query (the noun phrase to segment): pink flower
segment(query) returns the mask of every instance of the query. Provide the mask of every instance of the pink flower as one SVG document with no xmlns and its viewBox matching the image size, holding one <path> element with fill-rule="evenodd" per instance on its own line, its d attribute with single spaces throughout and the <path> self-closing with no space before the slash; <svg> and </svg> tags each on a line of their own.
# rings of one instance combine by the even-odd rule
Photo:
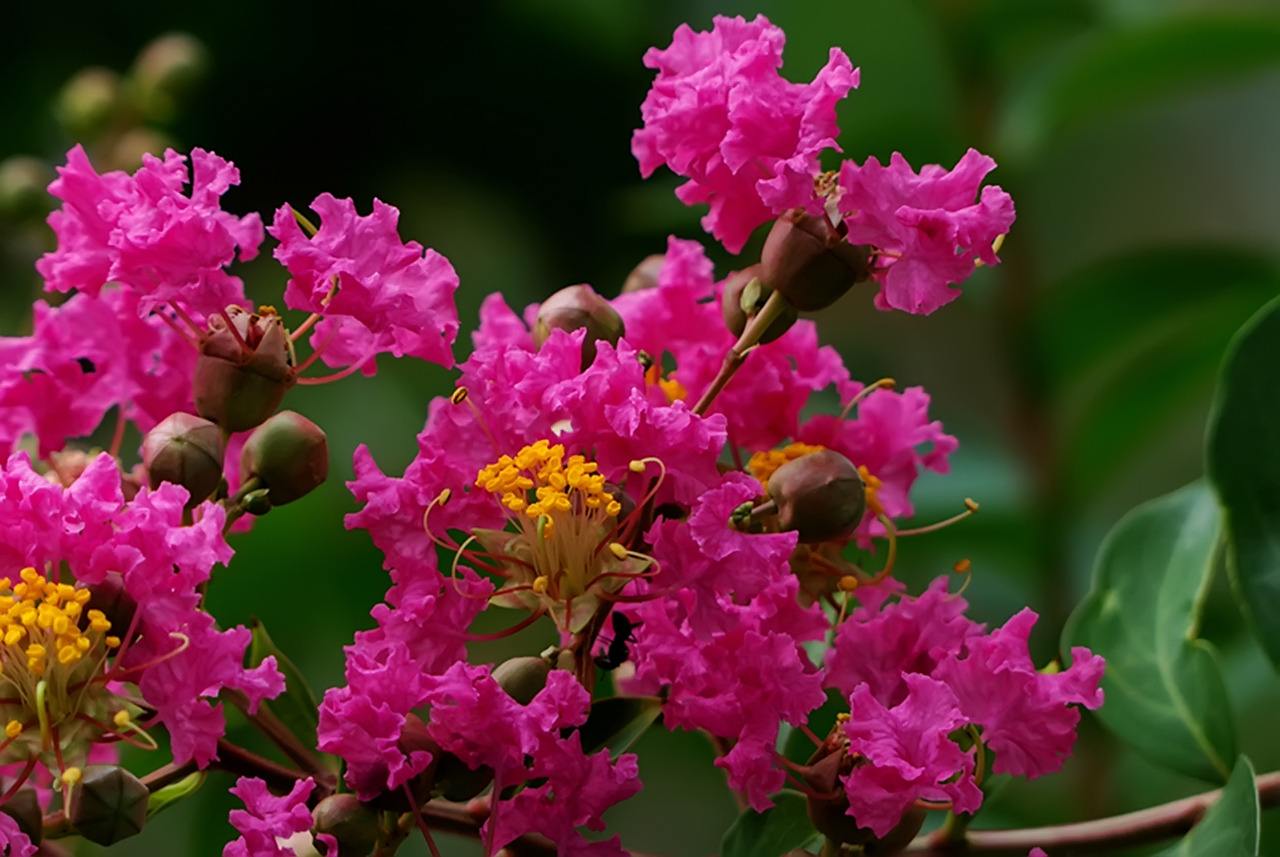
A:
<svg viewBox="0 0 1280 857">
<path fill-rule="evenodd" d="M 1104 659 L 1081 647 L 1072 648 L 1072 667 L 1057 673 L 1045 674 L 1035 670 L 1027 646 L 1030 633 L 1038 617 L 1035 612 L 1025 608 L 988 636 L 967 638 L 965 655 L 955 654 L 940 664 L 934 674 L 951 687 L 967 720 L 982 727 L 983 740 L 997 755 L 993 770 L 1032 778 L 1057 771 L 1071 752 L 1080 715 L 1076 704 L 1095 710 L 1103 703 L 1103 692 L 1099 686 L 1105 666 Z"/>
<path fill-rule="evenodd" d="M 839 204 L 851 243 L 872 245 L 878 252 L 876 278 L 882 286 L 875 303 L 881 310 L 898 309 L 914 314 L 929 314 L 959 296 L 960 291 L 952 286 L 965 280 L 973 271 L 976 260 L 992 266 L 1000 261 L 993 246 L 997 237 L 1009 231 L 1015 216 L 1012 198 L 997 185 L 979 189 L 985 176 L 995 167 L 995 161 L 970 148 L 951 172 L 937 165 L 927 165 L 917 174 L 900 154 L 894 153 L 887 168 L 872 156 L 861 166 L 850 160 L 843 164 L 838 182 L 843 192 Z"/>
<path fill-rule="evenodd" d="M 322 217 L 318 233 L 308 239 L 287 204 L 278 208 L 270 232 L 280 243 L 273 254 L 291 273 L 284 300 L 291 308 L 323 314 L 310 342 L 329 366 L 360 365 L 367 376 L 375 373 L 374 355 L 388 352 L 398 357 L 408 355 L 447 367 L 453 364 L 452 346 L 459 327 L 453 296 L 459 280 L 447 258 L 414 242 L 402 243 L 397 230 L 399 210 L 375 199 L 371 215 L 359 216 L 351 198 L 338 199 L 327 193 L 319 195 L 310 206 Z"/>
<path fill-rule="evenodd" d="M 240 833 L 240 837 L 225 846 L 222 857 L 293 857 L 294 850 L 280 846 L 277 841 L 311 829 L 313 816 L 305 803 L 316 785 L 311 778 L 297 781 L 287 795 L 275 796 L 269 792 L 265 782 L 258 778 L 240 777 L 230 791 L 244 803 L 245 808 L 231 811 L 229 817 L 230 824 Z"/>
<path fill-rule="evenodd" d="M 22 833 L 14 819 L 6 814 L 0 812 L 0 857 L 34 857 L 38 850 L 26 835 Z"/>
<path fill-rule="evenodd" d="M 881 389 L 871 393 L 857 405 L 856 416 L 846 419 L 825 415 L 815 416 L 802 424 L 796 437 L 799 442 L 826 447 L 841 453 L 875 479 L 874 497 L 881 509 L 892 519 L 908 518 L 915 513 L 909 492 L 922 471 L 949 472 L 949 455 L 959 446 L 955 437 L 944 432 L 941 421 L 929 419 L 930 396 L 919 386 L 900 391 Z M 871 535 L 882 535 L 883 527 L 870 509 L 858 532 L 859 540 L 865 544 Z M 846 399 L 858 392 L 862 385 L 854 383 L 846 388 Z"/>
<path fill-rule="evenodd" d="M 117 171 L 98 175 L 81 146 L 69 150 L 67 162 L 48 190 L 63 201 L 63 207 L 50 215 L 49 222 L 58 238 L 58 248 L 36 264 L 50 291 L 78 290 L 96 295 L 106 282 L 118 282 L 139 294 L 139 310 L 144 313 L 165 302 L 177 301 L 193 312 L 208 314 L 244 300 L 242 281 L 223 270 L 238 256 L 242 262 L 254 258 L 263 236 L 262 223 L 256 213 L 239 218 L 221 210 L 220 197 L 240 179 L 234 164 L 199 148 L 191 153 L 194 174 L 189 176 L 185 157 L 170 149 L 162 159 L 144 154 L 142 167 L 132 175 Z M 190 195 L 182 193 L 190 178 Z"/>
<path fill-rule="evenodd" d="M 676 363 L 672 377 L 689 392 L 688 400 L 694 403 L 711 384 L 735 338 L 724 326 L 718 301 L 724 284 L 714 282 L 712 266 L 699 243 L 670 237 L 657 288 L 620 296 L 613 304 L 626 322 L 626 341 L 657 359 L 668 353 Z M 815 324 L 803 319 L 776 341 L 755 347 L 741 370 L 718 395 L 709 412 L 725 415 L 731 442 L 750 449 L 766 449 L 797 434 L 801 412 L 813 393 L 832 385 L 844 386 L 850 378 L 837 351 L 819 343 Z"/>
<path fill-rule="evenodd" d="M 644 126 L 633 134 L 632 150 L 646 178 L 662 165 L 688 180 L 676 193 L 685 204 L 706 203 L 711 207 L 702 224 L 732 252 L 740 251 L 753 229 L 787 208 L 818 206 L 813 184 L 822 150 L 837 149 L 836 104 L 858 85 L 859 74 L 842 50 L 831 48 L 828 62 L 810 84 L 791 83 L 779 74 L 785 35 L 762 15 L 748 23 L 742 18 L 716 17 L 710 32 L 695 32 L 686 24 L 678 28 L 668 49 L 650 48 L 643 63 L 658 72 L 641 108 Z"/>
<path fill-rule="evenodd" d="M 908 597 L 876 607 L 862 607 L 856 610 L 840 625 L 833 643 L 826 656 L 826 685 L 848 693 L 859 686 L 882 705 L 891 707 L 901 703 L 908 693 L 906 678 L 909 674 L 934 675 L 940 663 L 961 651 L 966 642 L 982 634 L 984 627 L 964 617 L 968 605 L 963 598 L 949 594 L 947 577 L 939 577 L 917 598 Z"/>
<path fill-rule="evenodd" d="M 900 820 L 904 812 L 918 799 L 951 801 L 956 812 L 976 812 L 982 801 L 982 793 L 973 780 L 974 764 L 973 751 L 963 751 L 948 736 L 951 731 L 967 723 L 954 695 L 944 683 L 915 673 L 903 676 L 908 692 L 900 703 L 888 708 L 878 701 L 866 685 L 858 685 L 850 699 L 850 717 L 845 726 L 850 753 L 862 755 L 866 764 L 857 765 L 843 781 L 849 804 L 848 814 L 879 836 L 887 835 Z"/>
</svg>

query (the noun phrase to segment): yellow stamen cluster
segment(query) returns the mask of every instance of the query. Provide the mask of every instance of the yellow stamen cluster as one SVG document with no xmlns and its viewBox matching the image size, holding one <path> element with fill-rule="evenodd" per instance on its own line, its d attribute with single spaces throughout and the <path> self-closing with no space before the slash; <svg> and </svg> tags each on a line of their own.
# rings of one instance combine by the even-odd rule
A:
<svg viewBox="0 0 1280 857">
<path fill-rule="evenodd" d="M 646 382 L 659 388 L 665 396 L 668 402 L 683 401 L 688 399 L 689 392 L 673 373 L 663 378 L 661 367 L 655 363 L 648 368 L 645 375 Z"/>
<path fill-rule="evenodd" d="M 858 465 L 858 472 L 864 484 L 867 508 L 875 515 L 884 514 L 884 509 L 878 498 L 878 491 L 882 484 L 881 480 L 870 472 L 865 465 Z"/>
<path fill-rule="evenodd" d="M 93 636 L 105 634 L 112 626 L 101 611 L 84 609 L 90 598 L 89 590 L 48 580 L 31 567 L 20 571 L 20 582 L 13 586 L 8 579 L 0 579 L 0 638 L 3 642 L 3 659 L 9 662 L 25 659 L 27 672 L 36 677 L 43 677 L 51 661 L 69 668 L 81 660 L 94 644 Z"/>
<path fill-rule="evenodd" d="M 749 471 L 761 484 L 766 486 L 771 476 L 781 467 L 789 462 L 824 449 L 822 446 L 799 443 L 793 443 L 780 449 L 766 450 L 753 454 L 747 465 Z"/>
<path fill-rule="evenodd" d="M 553 513 L 569 513 L 577 509 L 602 509 L 607 516 L 617 517 L 622 505 L 605 489 L 604 476 L 598 472 L 598 463 L 587 461 L 583 455 L 571 455 L 566 460 L 564 445 L 541 440 L 523 448 L 514 456 L 505 455 L 480 470 L 476 480 L 477 487 L 496 495 L 507 509 L 518 514 L 523 513 L 533 520 L 547 518 L 546 534 L 549 538 Z M 527 496 L 532 490 L 536 499 L 531 504 Z"/>
</svg>

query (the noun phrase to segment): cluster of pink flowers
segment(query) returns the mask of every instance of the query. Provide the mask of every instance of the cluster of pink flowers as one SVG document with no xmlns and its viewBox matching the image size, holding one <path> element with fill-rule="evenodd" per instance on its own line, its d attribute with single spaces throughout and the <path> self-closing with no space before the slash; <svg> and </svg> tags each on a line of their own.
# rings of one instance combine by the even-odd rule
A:
<svg viewBox="0 0 1280 857">
<path fill-rule="evenodd" d="M 965 616 L 966 603 L 941 579 L 914 597 L 891 576 L 899 532 L 914 513 L 911 490 L 923 471 L 945 473 L 957 442 L 931 414 L 924 390 L 856 381 L 811 321 L 777 311 L 787 294 L 747 270 L 718 280 L 700 243 L 673 237 L 636 286 L 609 301 L 581 285 L 517 312 L 495 294 L 486 299 L 453 395 L 431 401 L 416 456 L 400 476 L 384 474 L 363 445 L 355 451 L 351 529 L 364 529 L 384 554 L 391 587 L 345 653 L 345 683 L 323 694 L 313 750 L 338 757 L 354 799 L 427 828 L 431 801 L 478 799 L 477 832 L 488 853 L 536 836 L 563 854 L 600 856 L 627 854 L 618 838 L 597 839 L 607 809 L 641 791 L 639 759 L 584 740 L 599 670 L 614 669 L 618 692 L 660 704 L 664 727 L 708 732 L 730 785 L 760 811 L 790 782 L 882 838 L 920 806 L 976 812 L 986 771 L 1035 777 L 1057 770 L 1072 748 L 1080 708 L 1101 705 L 1102 660 L 1079 648 L 1066 671 L 1037 671 L 1026 646 L 1036 615 L 1027 609 L 991 634 Z M 171 413 L 217 412 L 208 448 L 255 451 L 243 425 L 259 425 L 277 404 L 243 423 L 234 407 L 207 405 L 212 387 L 234 397 L 247 384 L 285 389 L 318 360 L 345 374 L 373 374 L 379 353 L 453 366 L 458 278 L 446 258 L 398 235 L 398 211 L 379 201 L 362 217 L 351 200 L 318 195 L 319 228 L 285 204 L 268 229 L 287 277 L 283 303 L 310 316 L 282 334 L 274 310 L 244 308 L 243 283 L 227 267 L 255 256 L 264 237 L 260 218 L 224 213 L 220 199 L 240 178 L 233 164 L 205 151 L 147 159 L 135 174 L 97 174 L 78 146 L 50 189 L 64 204 L 50 218 L 59 246 L 37 264 L 50 291 L 76 293 L 59 306 L 37 303 L 31 336 L 0 340 L 0 448 L 34 434 L 43 462 L 15 452 L 0 472 L 0 575 L 13 582 L 15 617 L 38 590 L 52 607 L 111 586 L 131 608 L 92 682 L 90 721 L 141 714 L 167 731 L 175 763 L 216 764 L 225 727 L 219 695 L 230 691 L 250 712 L 285 689 L 274 659 L 246 668 L 247 629 L 221 630 L 202 606 L 203 586 L 232 553 L 224 536 L 235 516 L 295 499 L 267 468 L 241 473 L 227 453 L 225 485 L 196 495 L 141 468 L 125 476 L 114 452 L 91 457 L 64 450 L 70 439 L 91 434 L 111 409 L 146 432 Z M 811 84 L 781 77 L 783 32 L 762 18 L 716 20 L 711 33 L 680 27 L 671 46 L 644 57 L 657 74 L 632 146 L 646 176 L 663 163 L 687 179 L 680 199 L 710 204 L 705 228 L 737 253 L 756 227 L 781 215 L 817 218 L 842 241 L 865 249 L 878 306 L 925 314 L 950 301 L 977 264 L 996 264 L 996 246 L 1014 218 L 1008 194 L 980 184 L 994 162 L 970 150 L 953 170 L 912 170 L 901 155 L 821 173 L 820 154 L 837 149 L 836 105 L 858 82 L 858 72 L 837 48 Z M 309 838 L 331 857 L 344 845 L 311 815 L 340 785 L 321 767 L 279 796 L 260 778 L 239 778 L 227 857 L 290 855 L 294 837 Z M 487 607 L 516 611 L 513 632 L 547 617 L 559 635 L 551 650 L 498 665 L 471 662 L 472 624 Z M 803 732 L 833 690 L 847 709 L 804 766 L 777 752 L 784 725 Z M 107 725 L 59 754 L 48 778 L 70 790 L 91 753 L 122 736 Z M 0 772 L 32 774 L 13 741 L 0 744 Z M 815 793 L 811 777 L 834 759 L 839 795 Z M 1 813 L 0 842 L 24 856 L 31 846 Z M 298 362 L 293 343 L 309 332 L 312 356 Z M 22 675 L 39 678 L 43 648 Z M 803 288 L 807 261 L 787 268 Z M 766 337 L 756 314 L 782 325 Z"/>
</svg>

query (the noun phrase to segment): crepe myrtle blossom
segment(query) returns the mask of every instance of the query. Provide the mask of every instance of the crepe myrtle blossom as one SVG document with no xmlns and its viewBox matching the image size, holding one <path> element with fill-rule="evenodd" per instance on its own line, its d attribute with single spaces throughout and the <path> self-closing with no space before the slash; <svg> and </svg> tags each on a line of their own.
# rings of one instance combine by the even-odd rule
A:
<svg viewBox="0 0 1280 857">
<path fill-rule="evenodd" d="M 297 781 L 287 794 L 280 796 L 272 795 L 263 779 L 253 777 L 240 777 L 229 791 L 243 802 L 245 808 L 230 811 L 229 822 L 241 835 L 225 846 L 222 857 L 293 857 L 297 853 L 292 847 L 286 847 L 286 841 L 311 829 L 313 821 L 306 802 L 316 785 L 312 778 Z M 326 844 L 326 856 L 335 857 L 337 844 L 333 837 L 322 834 L 316 838 Z"/>
<path fill-rule="evenodd" d="M 17 823 L 12 817 L 0 812 L 0 857 L 33 857 L 38 850 L 27 835 L 22 832 Z"/>
<path fill-rule="evenodd" d="M 145 728 L 154 723 L 166 728 L 175 761 L 208 765 L 217 755 L 216 745 L 225 728 L 221 706 L 210 702 L 224 688 L 242 693 L 251 708 L 281 692 L 284 683 L 272 657 L 249 670 L 242 665 L 250 635 L 244 627 L 221 631 L 199 605 L 198 587 L 208 579 L 213 566 L 228 562 L 232 552 L 222 537 L 223 511 L 212 503 L 195 508 L 191 525 L 184 525 L 185 490 L 168 484 L 154 491 L 144 488 L 126 502 L 116 461 L 106 454 L 95 457 L 68 488 L 37 474 L 24 453 L 10 456 L 0 473 L 0 640 L 7 650 L 1 680 L 11 691 L 0 702 L 6 738 L 0 746 L 0 764 L 20 764 L 17 781 L 25 780 L 38 766 L 47 769 L 60 789 L 72 787 L 98 742 L 122 740 L 155 748 Z"/>
<path fill-rule="evenodd" d="M 847 160 L 840 168 L 838 205 L 849 242 L 874 247 L 874 278 L 881 287 L 874 301 L 877 307 L 927 315 L 956 298 L 961 292 L 953 286 L 968 278 L 977 264 L 997 265 L 998 240 L 1009 231 L 1015 216 L 1012 197 L 996 185 L 981 186 L 986 175 L 997 166 L 991 158 L 970 148 L 950 172 L 940 165 L 927 165 L 917 173 L 900 153 L 893 153 L 888 166 L 869 156 L 862 165 Z"/>
<path fill-rule="evenodd" d="M 790 207 L 822 209 L 813 185 L 822 151 L 839 148 L 835 106 L 859 83 L 859 74 L 842 50 L 831 48 L 828 61 L 810 83 L 793 83 L 780 74 L 785 34 L 761 15 L 752 20 L 716 16 L 711 31 L 696 31 L 684 24 L 677 28 L 667 49 L 652 48 L 644 55 L 644 65 L 657 73 L 641 108 L 644 125 L 633 134 L 632 151 L 645 177 L 664 165 L 687 180 L 676 192 L 685 204 L 706 203 L 710 207 L 702 226 L 736 254 L 755 228 Z"/>
</svg>

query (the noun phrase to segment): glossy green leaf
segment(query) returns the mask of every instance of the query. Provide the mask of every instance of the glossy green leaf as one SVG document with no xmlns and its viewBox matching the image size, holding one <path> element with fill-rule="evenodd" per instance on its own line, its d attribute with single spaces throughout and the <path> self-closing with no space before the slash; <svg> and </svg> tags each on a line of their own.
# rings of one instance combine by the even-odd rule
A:
<svg viewBox="0 0 1280 857">
<path fill-rule="evenodd" d="M 627 751 L 662 714 L 662 701 L 656 697 L 612 697 L 593 702 L 587 721 L 581 728 L 581 739 L 584 751 L 591 753 L 603 748 L 608 748 L 614 756 Z"/>
<path fill-rule="evenodd" d="M 1107 30 L 1086 41 L 1028 80 L 1011 101 L 999 128 L 1000 148 L 1009 156 L 1026 159 L 1063 132 L 1151 101 L 1230 81 L 1257 72 L 1280 67 L 1280 20 L 1273 16 L 1204 14 L 1176 16 L 1146 26 Z"/>
<path fill-rule="evenodd" d="M 1253 767 L 1247 757 L 1241 756 L 1219 798 L 1208 810 L 1202 820 L 1176 845 L 1160 852 L 1155 857 L 1258 857 L 1260 842 L 1260 808 Z"/>
<path fill-rule="evenodd" d="M 205 771 L 198 771 L 190 774 L 184 778 L 152 792 L 148 800 L 147 811 L 147 817 L 153 816 L 179 801 L 195 793 L 203 784 L 207 775 Z"/>
<path fill-rule="evenodd" d="M 1071 617 L 1063 636 L 1064 648 L 1084 645 L 1107 659 L 1103 683 L 1107 701 L 1096 714 L 1107 726 L 1151 760 L 1185 774 L 1219 782 L 1226 780 L 1236 753 L 1235 729 L 1217 656 L 1207 642 L 1195 639 L 1201 601 L 1209 584 L 1220 536 L 1219 509 L 1209 489 L 1199 482 L 1139 507 L 1120 521 L 1103 542 L 1096 565 L 1093 588 Z"/>
<path fill-rule="evenodd" d="M 762 813 L 745 810 L 724 834 L 720 854 L 724 857 L 778 857 L 803 846 L 815 837 L 815 831 L 807 815 L 807 800 L 803 794 L 790 790 L 785 790 L 774 796 L 775 806 Z"/>
<path fill-rule="evenodd" d="M 1276 412 L 1280 404 L 1280 299 L 1268 304 L 1241 330 L 1227 355 L 1209 425 L 1207 451 L 1209 476 L 1225 510 L 1229 569 L 1244 611 L 1272 662 L 1280 667 L 1280 461 L 1280 421 Z"/>
<path fill-rule="evenodd" d="M 274 656 L 278 668 L 285 679 L 286 684 L 285 691 L 279 696 L 263 703 L 305 746 L 315 747 L 318 722 L 318 704 L 315 695 L 302 673 L 290 659 L 279 650 L 261 622 L 253 621 L 252 626 L 252 640 L 249 656 L 250 666 L 257 666 L 269 656 Z"/>
</svg>

